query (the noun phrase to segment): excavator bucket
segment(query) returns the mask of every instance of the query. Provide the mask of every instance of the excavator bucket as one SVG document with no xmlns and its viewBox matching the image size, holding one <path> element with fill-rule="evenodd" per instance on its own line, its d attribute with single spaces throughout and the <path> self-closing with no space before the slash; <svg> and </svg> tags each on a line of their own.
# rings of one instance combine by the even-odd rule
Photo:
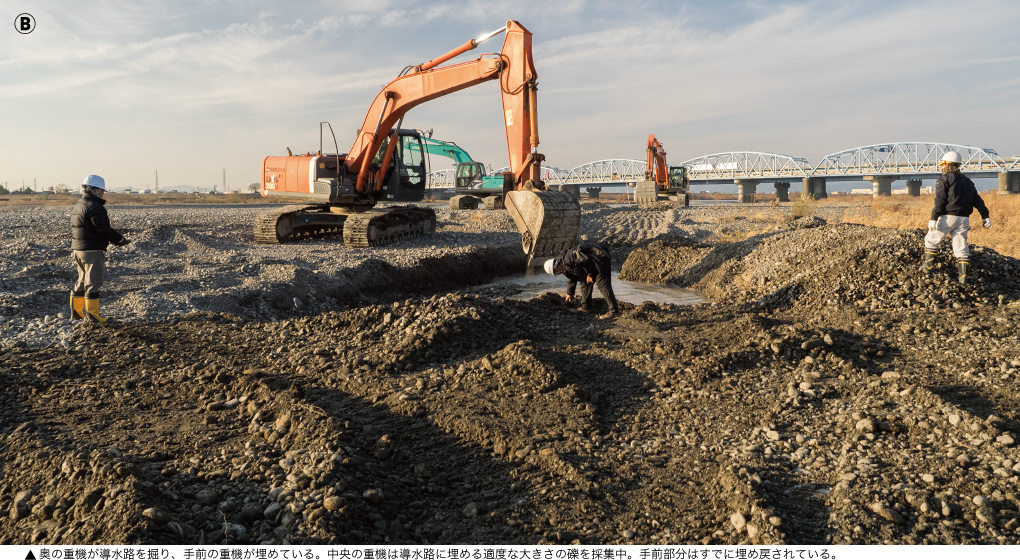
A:
<svg viewBox="0 0 1020 560">
<path fill-rule="evenodd" d="M 505 204 L 522 235 L 522 244 L 524 251 L 529 257 L 528 266 L 540 266 L 549 258 L 555 257 L 563 250 L 571 247 L 575 244 L 580 222 L 581 208 L 578 200 L 572 193 L 561 191 L 530 191 L 522 190 L 506 192 Z"/>
</svg>

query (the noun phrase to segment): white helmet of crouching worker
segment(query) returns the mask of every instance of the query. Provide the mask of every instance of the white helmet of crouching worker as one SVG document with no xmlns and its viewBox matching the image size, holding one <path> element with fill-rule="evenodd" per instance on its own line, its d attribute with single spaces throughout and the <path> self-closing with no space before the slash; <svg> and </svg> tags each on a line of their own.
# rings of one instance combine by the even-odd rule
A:
<svg viewBox="0 0 1020 560">
<path fill-rule="evenodd" d="M 105 180 L 101 176 L 95 175 L 89 175 L 83 180 L 82 187 L 88 190 L 95 189 L 99 189 L 107 192 L 105 185 Z"/>
<path fill-rule="evenodd" d="M 555 270 L 557 265 L 556 259 L 548 259 L 544 264 L 544 268 L 545 272 L 551 275 L 555 275 L 556 274 Z"/>
<path fill-rule="evenodd" d="M 955 151 L 949 151 L 941 158 L 940 162 L 945 162 L 949 163 L 962 164 L 962 159 L 959 153 Z"/>
</svg>

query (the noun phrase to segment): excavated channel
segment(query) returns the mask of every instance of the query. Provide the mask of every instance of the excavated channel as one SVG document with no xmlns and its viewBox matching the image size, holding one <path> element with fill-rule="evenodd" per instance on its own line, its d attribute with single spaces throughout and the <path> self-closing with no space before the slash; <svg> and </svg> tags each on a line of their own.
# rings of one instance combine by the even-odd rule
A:
<svg viewBox="0 0 1020 560">
<path fill-rule="evenodd" d="M 702 293 L 694 289 L 682 288 L 672 285 L 619 280 L 619 271 L 613 271 L 612 276 L 613 290 L 619 301 L 639 305 L 645 302 L 664 304 L 691 305 L 708 302 L 708 298 Z M 519 288 L 521 290 L 511 297 L 518 300 L 525 300 L 542 295 L 548 292 L 566 292 L 567 281 L 562 277 L 549 275 L 535 269 L 526 272 L 500 278 L 482 287 L 507 286 Z"/>
</svg>

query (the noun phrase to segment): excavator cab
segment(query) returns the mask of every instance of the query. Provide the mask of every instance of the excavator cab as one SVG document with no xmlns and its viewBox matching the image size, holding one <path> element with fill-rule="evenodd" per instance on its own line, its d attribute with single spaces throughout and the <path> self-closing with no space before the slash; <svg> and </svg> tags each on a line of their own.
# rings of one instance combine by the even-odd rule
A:
<svg viewBox="0 0 1020 560">
<path fill-rule="evenodd" d="M 456 189 L 458 193 L 463 190 L 476 189 L 481 187 L 482 177 L 486 176 L 483 165 L 478 162 L 462 162 L 457 165 L 456 172 Z"/>
<path fill-rule="evenodd" d="M 671 192 L 686 191 L 689 184 L 687 172 L 687 168 L 683 166 L 671 166 L 669 169 L 669 189 Z"/>
<path fill-rule="evenodd" d="M 411 202 L 420 201 L 425 198 L 427 171 L 425 165 L 424 149 L 422 143 L 420 130 L 401 129 L 398 138 L 399 143 L 395 150 L 388 169 L 383 179 L 381 191 L 382 195 L 381 200 L 389 202 Z M 384 140 L 373 161 L 373 165 L 380 167 L 389 146 L 389 135 Z"/>
</svg>

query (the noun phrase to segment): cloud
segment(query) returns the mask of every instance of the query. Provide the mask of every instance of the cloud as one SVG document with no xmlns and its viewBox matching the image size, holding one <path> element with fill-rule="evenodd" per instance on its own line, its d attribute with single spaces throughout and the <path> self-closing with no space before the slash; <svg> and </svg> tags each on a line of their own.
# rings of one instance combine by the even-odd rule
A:
<svg viewBox="0 0 1020 560">
<path fill-rule="evenodd" d="M 705 3 L 636 0 L 625 3 L 591 0 L 550 3 L 528 0 L 418 2 L 311 1 L 296 9 L 268 2 L 151 2 L 109 2 L 33 8 L 40 27 L 28 37 L 0 35 L 0 99 L 15 110 L 0 123 L 0 133 L 21 138 L 15 165 L 47 165 L 34 154 L 47 152 L 53 129 L 69 136 L 91 135 L 97 145 L 78 148 L 84 160 L 133 131 L 163 131 L 146 152 L 222 151 L 217 167 L 254 168 L 266 144 L 294 144 L 313 137 L 318 120 L 333 120 L 340 145 L 349 145 L 373 96 L 405 66 L 425 61 L 513 18 L 532 30 L 540 87 L 542 149 L 553 165 L 568 167 L 604 157 L 642 157 L 645 137 L 655 132 L 674 159 L 733 150 L 775 151 L 815 159 L 847 147 L 896 140 L 933 140 L 982 144 L 1008 154 L 1020 150 L 1011 132 L 1020 122 L 1014 106 L 1020 83 L 1020 41 L 1014 33 L 1020 17 L 1010 2 L 980 0 L 961 7 L 950 3 L 855 1 L 840 3 L 755 0 Z M 499 96 L 494 86 L 483 85 L 418 107 L 407 117 L 410 125 L 436 129 L 437 137 L 457 141 L 484 162 L 506 160 Z M 499 50 L 497 39 L 478 52 Z M 144 153 L 127 159 L 146 166 Z M 143 149 L 126 140 L 125 149 Z"/>
</svg>

